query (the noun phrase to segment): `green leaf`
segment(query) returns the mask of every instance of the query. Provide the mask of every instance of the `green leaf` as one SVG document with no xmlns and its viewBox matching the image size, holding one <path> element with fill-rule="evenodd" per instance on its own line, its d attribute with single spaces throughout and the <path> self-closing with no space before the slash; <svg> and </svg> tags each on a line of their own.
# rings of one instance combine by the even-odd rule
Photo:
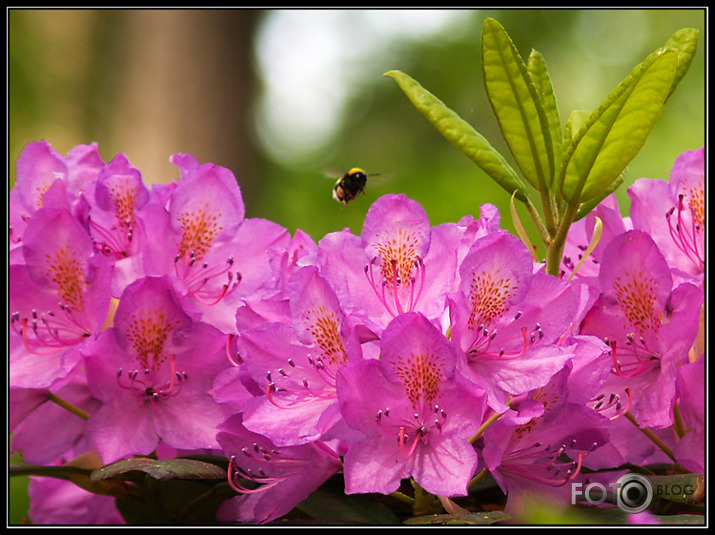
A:
<svg viewBox="0 0 715 535">
<path fill-rule="evenodd" d="M 481 168 L 488 175 L 510 194 L 517 190 L 517 197 L 522 201 L 526 201 L 525 186 L 516 173 L 497 150 L 492 147 L 487 140 L 470 125 L 441 101 L 408 75 L 394 69 L 384 74 L 393 78 L 412 103 L 445 138 Z"/>
<path fill-rule="evenodd" d="M 699 36 L 699 30 L 692 28 L 684 28 L 675 32 L 666 43 L 664 48 L 670 48 L 678 50 L 678 64 L 676 72 L 668 97 L 672 94 L 680 81 L 684 76 L 692 63 L 697 47 Z"/>
<path fill-rule="evenodd" d="M 586 110 L 573 110 L 570 115 L 566 125 L 566 129 L 564 135 L 564 145 L 568 145 L 573 138 L 573 135 L 578 132 L 581 128 L 588 120 L 591 114 L 592 113 Z"/>
<path fill-rule="evenodd" d="M 627 165 L 638 153 L 662 111 L 664 103 L 674 79 L 677 62 L 677 52 L 670 50 L 662 50 L 653 54 L 635 68 L 631 73 L 605 100 L 591 115 L 587 121 L 574 136 L 566 150 L 562 172 L 562 192 L 565 199 L 584 203 L 598 196 L 615 181 Z"/>
<path fill-rule="evenodd" d="M 89 476 L 91 470 L 77 467 L 60 465 L 42 466 L 24 464 L 10 463 L 8 475 L 13 476 L 27 476 L 50 477 L 61 479 L 70 480 L 74 477 L 79 476 Z"/>
<path fill-rule="evenodd" d="M 89 477 L 92 482 L 112 478 L 132 479 L 133 473 L 140 472 L 145 473 L 157 480 L 172 479 L 224 479 L 228 476 L 222 468 L 214 464 L 196 460 L 179 458 L 160 460 L 145 458 L 132 458 L 118 461 L 109 465 L 94 470 Z"/>
<path fill-rule="evenodd" d="M 553 165 L 554 169 L 560 169 L 563 149 L 563 133 L 560 115 L 557 102 L 552 83 L 545 60 L 542 54 L 535 50 L 532 50 L 527 62 L 527 70 L 541 98 L 545 113 L 549 129 L 553 150 Z"/>
<path fill-rule="evenodd" d="M 411 525 L 488 525 L 511 519 L 511 515 L 500 511 L 495 511 L 491 512 L 474 512 L 466 514 L 434 514 L 415 517 L 405 520 L 404 524 Z"/>
<path fill-rule="evenodd" d="M 481 58 L 485 86 L 488 97 L 504 137 L 520 169 L 529 182 L 540 191 L 547 190 L 551 183 L 554 171 L 554 157 L 550 125 L 539 93 L 527 69 L 514 44 L 505 30 L 495 19 L 487 18 L 484 23 L 481 45 Z M 545 63 L 542 68 L 538 68 L 539 77 L 543 78 L 545 74 Z"/>
<path fill-rule="evenodd" d="M 643 64 L 656 59 L 666 51 L 671 50 L 677 50 L 677 66 L 666 100 L 671 96 L 680 81 L 684 76 L 689 68 L 696 52 L 699 36 L 699 30 L 692 28 L 683 28 L 674 33 L 662 48 L 655 51 L 645 60 Z M 622 182 L 622 175 L 617 180 L 599 196 L 581 205 L 575 221 L 584 216 L 604 198 L 618 188 Z M 573 133 L 577 132 L 586 121 L 584 111 L 574 111 L 568 120 L 565 138 L 568 141 Z"/>
<path fill-rule="evenodd" d="M 605 189 L 597 196 L 584 203 L 580 204 L 577 212 L 574 218 L 574 222 L 579 220 L 586 216 L 594 209 L 609 195 L 615 192 L 624 182 L 625 170 L 612 184 Z"/>
</svg>

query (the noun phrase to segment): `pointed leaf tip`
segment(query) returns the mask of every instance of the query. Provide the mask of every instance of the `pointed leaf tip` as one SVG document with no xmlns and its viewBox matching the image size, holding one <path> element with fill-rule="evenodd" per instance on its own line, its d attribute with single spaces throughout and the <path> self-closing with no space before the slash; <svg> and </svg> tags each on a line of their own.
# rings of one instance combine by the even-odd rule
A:
<svg viewBox="0 0 715 535">
<path fill-rule="evenodd" d="M 552 141 L 552 131 L 540 92 L 511 38 L 500 24 L 495 21 L 485 23 L 481 41 L 481 58 L 485 88 L 492 108 L 497 118 L 502 134 L 520 169 L 531 185 L 543 192 L 550 187 L 554 173 L 554 147 Z M 543 77 L 545 70 L 539 69 L 539 75 Z"/>
<path fill-rule="evenodd" d="M 612 184 L 641 149 L 660 115 L 674 79 L 677 63 L 677 52 L 662 48 L 636 67 L 628 77 L 616 87 L 573 136 L 567 148 L 562 169 L 562 192 L 566 200 L 584 203 L 598 196 Z"/>
<path fill-rule="evenodd" d="M 517 190 L 516 196 L 522 201 L 526 201 L 525 188 L 517 174 L 497 150 L 492 147 L 487 140 L 457 114 L 449 108 L 440 100 L 408 75 L 400 71 L 392 70 L 385 74 L 394 79 L 412 103 L 443 136 L 481 168 L 486 173 L 510 194 Z"/>
</svg>

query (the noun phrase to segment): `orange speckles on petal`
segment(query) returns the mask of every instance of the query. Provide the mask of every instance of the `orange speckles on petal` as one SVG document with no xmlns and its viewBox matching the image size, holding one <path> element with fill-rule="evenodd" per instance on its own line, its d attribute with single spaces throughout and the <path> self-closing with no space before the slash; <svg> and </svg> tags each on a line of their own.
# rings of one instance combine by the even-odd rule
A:
<svg viewBox="0 0 715 535">
<path fill-rule="evenodd" d="M 557 389 L 551 388 L 544 386 L 534 390 L 530 393 L 529 398 L 542 404 L 544 408 L 544 414 L 546 414 L 557 406 L 561 400 L 561 396 Z M 540 420 L 536 418 L 518 426 L 515 430 L 515 436 L 521 440 L 528 436 Z"/>
<path fill-rule="evenodd" d="M 221 222 L 222 214 L 220 209 L 204 200 L 193 203 L 177 216 L 182 230 L 182 237 L 178 252 L 179 256 L 193 255 L 196 260 L 201 260 L 223 229 Z"/>
<path fill-rule="evenodd" d="M 630 324 L 636 328 L 641 334 L 648 330 L 658 333 L 661 321 L 659 316 L 656 312 L 657 297 L 656 288 L 656 283 L 652 276 L 646 271 L 639 269 L 633 272 L 625 271 L 617 277 L 614 287 L 619 308 L 623 313 Z"/>
<path fill-rule="evenodd" d="M 42 208 L 44 196 L 45 194 L 52 184 L 49 180 L 48 182 L 44 182 L 34 188 L 32 194 L 35 200 L 35 205 L 38 209 Z"/>
<path fill-rule="evenodd" d="M 86 288 L 86 283 L 84 275 L 84 265 L 80 260 L 79 254 L 68 244 L 56 249 L 45 257 L 45 261 L 47 266 L 47 273 L 49 277 L 58 287 L 58 291 L 61 298 L 65 304 L 76 310 L 83 310 L 84 306 L 84 292 Z"/>
<path fill-rule="evenodd" d="M 441 367 L 442 358 L 425 351 L 424 352 L 412 353 L 408 357 L 398 356 L 395 373 L 402 383 L 414 408 L 418 408 L 420 401 L 431 404 L 439 392 L 440 384 L 444 378 Z"/>
<path fill-rule="evenodd" d="M 412 274 L 417 262 L 420 243 L 417 235 L 401 228 L 396 230 L 395 234 L 383 237 L 377 240 L 377 249 L 381 262 L 382 278 L 391 290 L 395 282 L 404 288 L 409 287 L 412 282 Z"/>
<path fill-rule="evenodd" d="M 145 309 L 137 312 L 132 316 L 127 329 L 127 336 L 137 354 L 138 359 L 144 369 L 151 369 L 161 364 L 166 359 L 165 344 L 169 335 L 175 329 L 175 324 L 169 321 L 161 308 L 150 310 Z"/>
<path fill-rule="evenodd" d="M 546 413 L 555 406 L 559 402 L 560 398 L 559 394 L 553 389 L 549 389 L 545 387 L 541 387 L 532 391 L 530 395 L 531 399 L 540 402 L 543 406 Z"/>
<path fill-rule="evenodd" d="M 537 419 L 532 419 L 531 421 L 527 422 L 516 427 L 514 431 L 514 436 L 517 440 L 521 441 L 530 434 L 536 423 Z"/>
<path fill-rule="evenodd" d="M 108 183 L 108 188 L 111 200 L 115 210 L 115 213 L 121 227 L 126 229 L 134 225 L 134 211 L 136 198 L 138 187 L 134 177 L 118 175 L 114 177 L 110 183 Z"/>
<path fill-rule="evenodd" d="M 705 217 L 705 204 L 703 183 L 701 182 L 686 190 L 685 194 L 685 198 L 689 208 L 690 208 L 694 222 L 700 229 L 704 229 Z"/>
<path fill-rule="evenodd" d="M 305 319 L 309 330 L 315 342 L 320 348 L 323 354 L 324 359 L 329 363 L 335 365 L 341 365 L 347 363 L 347 355 L 340 334 L 340 321 L 337 315 L 334 311 L 328 311 L 323 305 L 307 312 Z"/>
<path fill-rule="evenodd" d="M 474 273 L 472 279 L 469 298 L 471 313 L 468 322 L 469 328 L 474 329 L 481 323 L 488 325 L 492 319 L 506 312 L 508 299 L 516 292 L 517 286 L 510 277 L 500 277 L 500 272 L 497 268 L 493 273 L 485 272 Z"/>
</svg>

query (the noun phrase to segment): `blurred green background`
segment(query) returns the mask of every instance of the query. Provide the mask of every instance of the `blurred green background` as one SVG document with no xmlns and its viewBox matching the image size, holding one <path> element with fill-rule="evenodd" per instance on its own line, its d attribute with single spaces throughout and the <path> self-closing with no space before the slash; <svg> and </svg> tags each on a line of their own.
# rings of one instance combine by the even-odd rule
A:
<svg viewBox="0 0 715 535">
<path fill-rule="evenodd" d="M 408 73 L 469 122 L 512 162 L 483 90 L 478 50 L 483 19 L 494 16 L 506 29 L 524 58 L 533 47 L 544 55 L 550 70 L 563 122 L 574 109 L 593 110 L 633 67 L 682 27 L 695 27 L 701 32 L 698 50 L 691 68 L 670 100 L 644 148 L 630 165 L 618 197 L 625 215 L 629 205 L 625 187 L 640 177 L 668 178 L 673 161 L 682 151 L 699 148 L 705 141 L 705 9 L 469 10 L 94 10 L 8 9 L 9 50 L 9 184 L 14 183 L 14 162 L 27 142 L 46 138 L 62 155 L 75 145 L 97 141 L 105 162 L 123 151 L 148 183 L 178 180 L 178 170 L 169 163 L 169 155 L 182 151 L 233 170 L 241 186 L 249 217 L 265 217 L 291 230 L 303 229 L 317 241 L 326 233 L 349 227 L 358 234 L 370 203 L 387 192 L 404 193 L 422 203 L 433 225 L 479 214 L 479 205 L 487 201 L 500 207 L 504 228 L 512 229 L 508 195 L 438 134 L 383 72 L 394 68 Z M 366 195 L 343 208 L 330 197 L 334 180 L 354 165 L 381 176 L 369 179 Z M 25 481 L 11 481 L 9 523 L 18 523 L 26 514 Z"/>
</svg>

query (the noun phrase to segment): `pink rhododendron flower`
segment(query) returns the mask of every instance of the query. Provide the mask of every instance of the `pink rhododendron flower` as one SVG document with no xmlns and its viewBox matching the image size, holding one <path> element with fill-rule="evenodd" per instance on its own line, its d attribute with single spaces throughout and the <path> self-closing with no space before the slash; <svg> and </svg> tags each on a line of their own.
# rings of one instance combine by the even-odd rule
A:
<svg viewBox="0 0 715 535">
<path fill-rule="evenodd" d="M 608 384 L 611 390 L 622 391 L 627 387 L 634 397 L 632 412 L 641 426 L 664 427 L 672 424 L 677 367 L 688 360 L 688 354 L 698 332 L 703 292 L 692 284 L 684 283 L 674 289 L 670 270 L 663 256 L 650 236 L 640 231 L 630 231 L 613 239 L 604 252 L 604 261 L 601 265 L 600 280 L 603 292 L 584 320 L 581 333 L 599 336 L 611 345 L 614 372 Z"/>
<path fill-rule="evenodd" d="M 346 231 L 328 234 L 319 243 L 319 263 L 322 275 L 331 283 L 346 311 L 360 317 L 367 327 L 379 334 L 394 317 L 405 312 L 419 311 L 432 320 L 441 317 L 446 309 L 446 294 L 452 289 L 456 268 L 456 252 L 462 233 L 455 224 L 446 224 L 432 228 L 424 210 L 417 202 L 402 195 L 389 194 L 382 197 L 373 204 L 366 215 L 361 237 Z"/>
<path fill-rule="evenodd" d="M 26 221 L 38 210 L 43 207 L 64 208 L 72 211 L 78 196 L 87 184 L 96 179 L 104 163 L 98 152 L 96 142 L 89 145 L 80 145 L 70 150 L 65 159 L 45 140 L 28 143 L 24 148 L 17 162 L 16 184 L 9 193 L 10 215 L 10 247 L 12 252 L 20 243 Z"/>
<path fill-rule="evenodd" d="M 569 230 L 563 257 L 561 274 L 562 278 L 570 278 L 575 271 L 575 278 L 598 287 L 598 274 L 603 251 L 610 241 L 616 236 L 632 229 L 632 223 L 628 217 L 622 217 L 615 195 L 611 194 L 607 197 L 588 215 L 572 224 Z M 601 235 L 589 257 L 584 260 L 583 258 L 588 248 L 591 244 L 597 217 L 601 220 Z"/>
<path fill-rule="evenodd" d="M 462 379 L 456 369 L 456 354 L 450 342 L 422 315 L 414 312 L 398 315 L 382 333 L 380 360 L 369 359 L 348 365 L 338 370 L 338 393 L 341 412 L 350 426 L 364 434 L 365 438 L 350 445 L 344 459 L 346 494 L 375 492 L 386 494 L 396 490 L 403 478 L 413 477 L 418 484 L 430 493 L 446 496 L 466 495 L 468 482 L 476 469 L 478 461 L 475 449 L 468 441 L 481 425 L 484 406 L 483 392 Z"/>
<path fill-rule="evenodd" d="M 225 333 L 235 332 L 234 315 L 242 297 L 259 291 L 262 286 L 273 284 L 275 275 L 270 268 L 271 248 L 286 246 L 290 238 L 285 230 L 271 221 L 259 219 L 244 220 L 245 209 L 240 190 L 234 176 L 228 169 L 210 164 L 200 164 L 190 155 L 175 155 L 171 160 L 181 168 L 182 180 L 173 188 L 165 190 L 166 211 L 152 211 L 150 224 L 153 229 L 144 252 L 144 267 L 148 275 L 157 276 L 170 274 L 177 290 L 184 295 L 202 312 L 204 321 L 213 325 Z"/>
<path fill-rule="evenodd" d="M 554 344 L 569 328 L 577 309 L 577 296 L 566 282 L 545 274 L 535 274 L 531 254 L 519 239 L 504 232 L 493 232 L 475 242 L 461 264 L 459 290 L 451 295 L 450 308 L 452 324 L 452 337 L 464 356 L 459 365 L 467 378 L 486 389 L 490 406 L 498 412 L 503 412 L 510 396 L 520 394 L 546 384 L 573 354 L 568 346 Z"/>
<path fill-rule="evenodd" d="M 510 411 L 489 427 L 485 433 L 482 453 L 486 466 L 508 498 L 505 510 L 509 511 L 518 507 L 532 495 L 566 506 L 570 504 L 571 489 L 568 484 L 579 476 L 584 457 L 606 443 L 608 439 L 608 420 L 584 405 L 569 402 L 567 382 L 571 369 L 570 363 L 553 377 L 547 385 L 529 393 L 527 400 L 543 405 L 543 414 L 525 422 L 514 411 Z"/>
<path fill-rule="evenodd" d="M 87 343 L 100 332 L 109 308 L 111 267 L 100 255 L 94 254 L 93 242 L 67 209 L 41 208 L 29 219 L 22 240 L 24 264 L 10 265 L 10 311 L 11 319 L 10 354 L 10 385 L 37 388 L 49 387 L 55 379 L 64 377 L 72 368 L 79 358 L 78 348 Z"/>
<path fill-rule="evenodd" d="M 669 265 L 681 279 L 702 285 L 705 266 L 705 232 L 704 147 L 697 150 L 683 152 L 676 160 L 672 169 L 669 182 L 655 179 L 639 179 L 627 190 L 631 199 L 631 216 L 634 228 L 648 233 L 656 243 Z"/>
<path fill-rule="evenodd" d="M 218 517 L 221 521 L 265 524 L 288 513 L 341 468 L 339 457 L 322 442 L 312 442 L 296 446 L 278 447 L 265 437 L 246 429 L 241 422 L 241 415 L 236 415 L 220 425 L 217 439 L 230 461 L 228 478 L 230 486 L 241 495 L 229 499 L 220 506 Z"/>
<path fill-rule="evenodd" d="M 183 449 L 216 448 L 215 429 L 228 415 L 227 409 L 215 402 L 208 392 L 216 375 L 227 366 L 224 349 L 225 339 L 216 328 L 195 320 L 182 308 L 180 300 L 165 278 L 146 277 L 129 285 L 122 296 L 114 318 L 114 327 L 105 330 L 95 343 L 83 350 L 90 392 L 104 404 L 89 419 L 87 432 L 105 462 L 111 462 L 127 455 L 151 453 L 161 440 L 173 447 Z"/>
<path fill-rule="evenodd" d="M 97 247 L 102 253 L 115 259 L 124 258 L 139 250 L 140 240 L 145 231 L 135 213 L 149 202 L 149 190 L 144 186 L 139 170 L 133 167 L 124 154 L 119 154 L 102 169 L 97 179 L 89 184 L 83 193 L 83 198 L 88 206 L 86 218 L 90 233 Z"/>
<path fill-rule="evenodd" d="M 336 375 L 340 367 L 362 358 L 359 342 L 354 327 L 343 312 L 333 290 L 313 266 L 306 266 L 295 272 L 287 289 L 290 316 L 282 322 L 270 322 L 241 332 L 237 342 L 242 364 L 265 395 L 251 397 L 243 407 L 244 416 L 243 425 L 266 436 L 279 446 L 300 444 L 316 440 L 325 434 L 341 419 L 336 390 Z M 226 371 L 217 379 L 222 385 L 221 389 L 214 387 L 215 397 L 234 388 L 225 378 L 228 373 L 237 376 L 236 372 Z"/>
</svg>

